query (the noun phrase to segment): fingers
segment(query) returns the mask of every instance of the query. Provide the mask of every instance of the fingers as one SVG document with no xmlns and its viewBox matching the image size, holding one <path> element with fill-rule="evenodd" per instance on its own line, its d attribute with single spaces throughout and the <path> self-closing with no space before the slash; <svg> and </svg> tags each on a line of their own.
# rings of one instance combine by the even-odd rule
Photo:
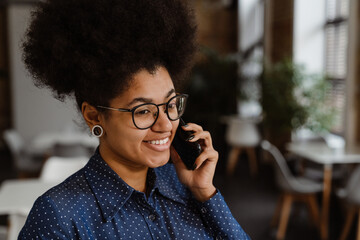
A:
<svg viewBox="0 0 360 240">
<path fill-rule="evenodd" d="M 216 150 L 212 149 L 206 149 L 208 150 L 204 150 L 198 157 L 195 162 L 196 167 L 195 170 L 199 168 L 203 167 L 208 164 L 212 164 L 216 165 L 218 160 L 218 153 Z"/>
<path fill-rule="evenodd" d="M 203 140 L 204 146 L 202 147 L 208 148 L 208 147 L 212 148 L 212 139 L 210 134 L 208 131 L 204 131 L 201 126 L 200 126 L 196 124 L 190 123 L 186 126 L 183 126 L 183 129 L 187 131 L 191 131 L 195 132 L 193 134 L 194 137 L 189 140 L 191 142 L 195 142 L 201 139 Z"/>
<path fill-rule="evenodd" d="M 190 140 L 188 141 L 193 142 L 194 142 L 198 141 L 202 146 L 202 152 L 198 157 L 195 162 L 196 166 L 196 170 L 197 169 L 205 165 L 212 163 L 213 163 L 215 166 L 218 160 L 218 152 L 213 148 L 211 135 L 208 131 L 204 131 L 202 127 L 196 124 L 190 123 L 186 125 L 188 126 L 183 126 L 183 129 L 187 131 L 193 131 L 193 135 L 194 137 Z"/>
</svg>

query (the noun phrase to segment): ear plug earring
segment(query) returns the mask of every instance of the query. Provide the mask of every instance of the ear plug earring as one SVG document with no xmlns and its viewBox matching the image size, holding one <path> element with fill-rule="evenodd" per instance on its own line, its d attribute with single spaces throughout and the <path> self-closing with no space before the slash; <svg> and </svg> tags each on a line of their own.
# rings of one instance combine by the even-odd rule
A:
<svg viewBox="0 0 360 240">
<path fill-rule="evenodd" d="M 92 127 L 92 135 L 98 138 L 102 136 L 103 134 L 103 129 L 100 125 L 96 125 Z"/>
</svg>

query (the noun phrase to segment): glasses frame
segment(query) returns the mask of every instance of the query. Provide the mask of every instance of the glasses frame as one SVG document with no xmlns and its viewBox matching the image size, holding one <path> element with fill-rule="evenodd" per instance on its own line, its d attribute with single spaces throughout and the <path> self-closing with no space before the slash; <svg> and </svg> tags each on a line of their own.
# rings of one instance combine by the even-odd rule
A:
<svg viewBox="0 0 360 240">
<path fill-rule="evenodd" d="M 135 127 L 141 130 L 149 129 L 150 128 L 155 124 L 158 119 L 160 110 L 159 107 L 165 105 L 165 112 L 169 120 L 174 121 L 175 121 L 181 118 L 182 115 L 175 119 L 170 118 L 168 111 L 168 106 L 171 101 L 175 98 L 180 97 L 180 96 L 185 97 L 185 101 L 186 101 L 189 95 L 187 94 L 177 94 L 177 95 L 169 99 L 167 102 L 159 104 L 151 103 L 146 103 L 138 105 L 130 109 L 122 108 L 115 108 L 103 106 L 98 105 L 97 108 L 101 108 L 104 109 L 117 111 L 122 112 L 128 112 L 132 113 L 132 120 Z M 152 105 L 156 106 L 157 110 L 157 114 L 155 119 L 152 125 L 148 127 L 144 128 L 141 128 L 136 125 L 135 120 L 134 114 L 137 108 L 144 106 L 145 105 Z M 186 102 L 185 105 L 186 107 Z"/>
</svg>

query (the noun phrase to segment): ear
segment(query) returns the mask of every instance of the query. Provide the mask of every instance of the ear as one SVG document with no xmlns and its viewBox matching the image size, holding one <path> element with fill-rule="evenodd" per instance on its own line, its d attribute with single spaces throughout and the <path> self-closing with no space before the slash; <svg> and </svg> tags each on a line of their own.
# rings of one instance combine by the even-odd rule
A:
<svg viewBox="0 0 360 240">
<path fill-rule="evenodd" d="M 91 105 L 87 102 L 83 102 L 82 105 L 81 111 L 85 121 L 90 128 L 90 129 L 97 124 L 102 125 L 102 115 L 95 107 Z"/>
</svg>

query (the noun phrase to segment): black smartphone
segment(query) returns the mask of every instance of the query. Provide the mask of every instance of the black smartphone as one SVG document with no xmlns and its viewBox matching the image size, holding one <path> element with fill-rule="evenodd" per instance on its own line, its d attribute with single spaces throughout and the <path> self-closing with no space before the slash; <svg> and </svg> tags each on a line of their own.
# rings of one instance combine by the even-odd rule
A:
<svg viewBox="0 0 360 240">
<path fill-rule="evenodd" d="M 194 164 L 196 159 L 200 154 L 202 150 L 200 144 L 197 142 L 190 142 L 188 141 L 189 137 L 194 133 L 191 131 L 186 131 L 181 127 L 185 125 L 185 122 L 180 118 L 179 126 L 178 127 L 174 138 L 172 144 L 178 154 L 186 166 L 189 170 L 194 170 Z"/>
</svg>

